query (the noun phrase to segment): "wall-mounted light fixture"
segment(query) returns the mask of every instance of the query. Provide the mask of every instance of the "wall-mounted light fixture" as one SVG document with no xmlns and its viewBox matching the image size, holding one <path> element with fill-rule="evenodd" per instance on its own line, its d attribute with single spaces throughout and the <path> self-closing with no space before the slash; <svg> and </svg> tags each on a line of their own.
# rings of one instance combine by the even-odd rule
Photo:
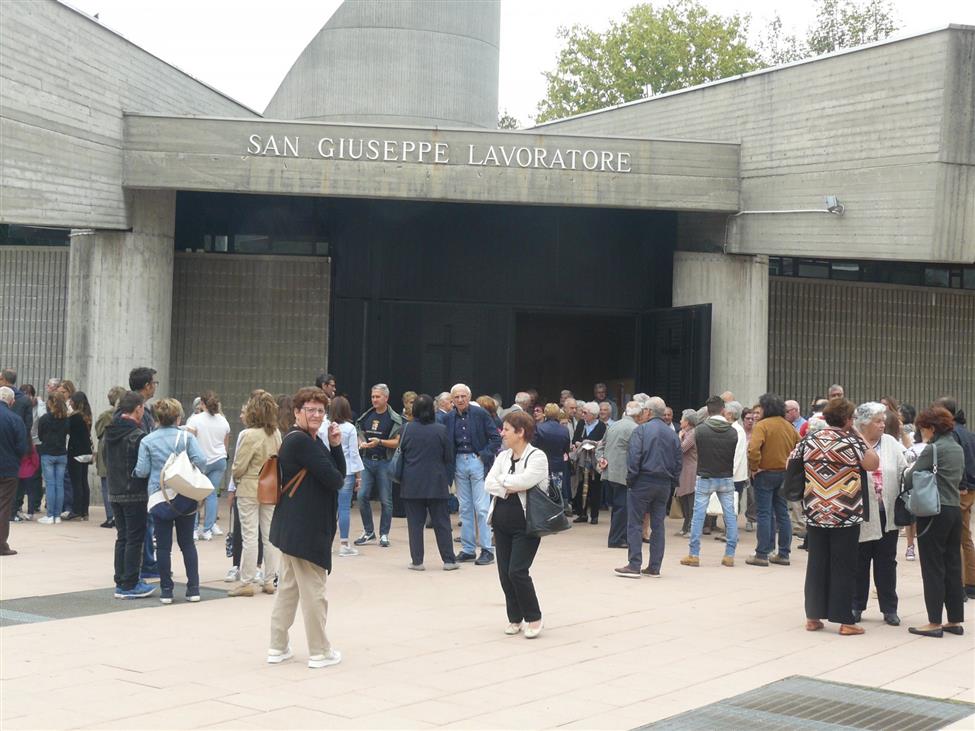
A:
<svg viewBox="0 0 975 731">
<path fill-rule="evenodd" d="M 745 215 L 766 215 L 789 214 L 818 213 L 822 213 L 842 216 L 845 212 L 845 206 L 838 199 L 835 195 L 830 194 L 825 196 L 825 208 L 809 209 L 789 209 L 767 210 L 745 210 L 729 215 L 726 223 L 725 238 L 723 249 L 723 253 L 727 253 L 728 243 L 728 228 L 732 220 Z"/>
</svg>

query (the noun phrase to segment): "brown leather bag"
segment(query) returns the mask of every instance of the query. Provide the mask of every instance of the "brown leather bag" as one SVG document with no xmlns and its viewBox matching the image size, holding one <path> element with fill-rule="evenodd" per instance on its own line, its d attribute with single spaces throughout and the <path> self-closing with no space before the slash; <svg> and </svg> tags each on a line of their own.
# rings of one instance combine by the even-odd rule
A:
<svg viewBox="0 0 975 731">
<path fill-rule="evenodd" d="M 292 497 L 300 485 L 307 473 L 307 469 L 303 468 L 281 489 L 280 482 L 280 473 L 277 455 L 272 455 L 266 461 L 261 469 L 258 479 L 257 499 L 259 504 L 270 505 L 277 505 L 282 494 L 286 492 Z"/>
</svg>

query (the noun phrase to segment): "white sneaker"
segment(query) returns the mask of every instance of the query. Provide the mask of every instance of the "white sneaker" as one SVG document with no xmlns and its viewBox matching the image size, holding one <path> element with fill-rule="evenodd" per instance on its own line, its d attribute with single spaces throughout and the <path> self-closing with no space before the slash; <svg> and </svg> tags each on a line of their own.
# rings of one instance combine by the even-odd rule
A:
<svg viewBox="0 0 975 731">
<path fill-rule="evenodd" d="M 309 658 L 308 665 L 309 668 L 321 668 L 333 665 L 340 664 L 342 657 L 340 651 L 333 648 L 327 655 L 314 655 Z"/>
<path fill-rule="evenodd" d="M 54 519 L 54 523 L 57 524 L 61 524 L 62 520 L 59 516 Z"/>
<path fill-rule="evenodd" d="M 202 540 L 207 541 L 213 540 L 212 539 L 213 535 L 211 531 L 204 531 L 202 535 Z"/>
<path fill-rule="evenodd" d="M 66 510 L 60 513 L 60 518 L 65 519 L 63 518 L 67 518 L 70 515 L 70 511 Z"/>
<path fill-rule="evenodd" d="M 32 517 L 20 510 L 16 511 L 16 517 L 23 521 L 28 521 L 32 520 Z"/>
<path fill-rule="evenodd" d="M 211 530 L 212 534 L 217 536 L 224 535 L 224 533 L 220 528 L 218 524 L 214 523 L 214 524 Z"/>
<path fill-rule="evenodd" d="M 235 582 L 239 580 L 239 568 L 235 566 L 229 569 L 225 577 L 224 581 L 228 583 Z"/>
<path fill-rule="evenodd" d="M 60 523 L 60 520 L 50 516 L 44 516 L 37 521 L 38 523 L 47 525 L 54 524 L 56 520 Z"/>
<path fill-rule="evenodd" d="M 197 541 L 201 540 L 202 532 L 200 528 L 195 528 L 194 531 L 194 540 Z"/>
<path fill-rule="evenodd" d="M 284 651 L 272 650 L 268 650 L 267 661 L 270 664 L 279 664 L 293 657 L 293 653 L 290 646 Z"/>
<path fill-rule="evenodd" d="M 337 554 L 341 557 L 348 557 L 360 555 L 359 554 L 358 550 L 346 544 L 342 544 L 340 547 L 339 554 Z"/>
</svg>

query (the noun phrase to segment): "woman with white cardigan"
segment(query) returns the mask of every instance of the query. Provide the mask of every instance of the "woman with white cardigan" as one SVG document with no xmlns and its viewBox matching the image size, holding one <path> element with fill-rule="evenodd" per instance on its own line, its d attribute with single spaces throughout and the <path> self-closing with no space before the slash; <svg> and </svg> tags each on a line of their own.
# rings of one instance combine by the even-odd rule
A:
<svg viewBox="0 0 975 731">
<path fill-rule="evenodd" d="M 542 616 L 529 570 L 539 547 L 540 538 L 526 534 L 526 491 L 548 481 L 548 461 L 545 453 L 530 444 L 535 432 L 535 422 L 530 414 L 520 410 L 508 413 L 503 419 L 502 440 L 506 449 L 499 454 L 485 480 L 485 489 L 492 497 L 488 520 L 493 529 L 500 583 L 505 596 L 508 623 L 504 634 L 515 635 L 523 630 L 527 639 L 537 638 L 543 627 Z"/>
<path fill-rule="evenodd" d="M 896 564 L 898 528 L 893 522 L 895 501 L 899 493 L 902 474 L 907 465 L 903 447 L 897 439 L 885 433 L 886 408 L 882 403 L 869 402 L 859 405 L 854 414 L 854 426 L 861 434 L 868 448 L 874 448 L 880 459 L 878 470 L 868 471 L 865 496 L 869 503 L 868 513 L 871 518 L 861 523 L 853 613 L 855 622 L 859 623 L 868 602 L 871 562 L 880 609 L 886 623 L 893 626 L 901 624 L 897 613 L 898 599 L 896 591 Z"/>
</svg>

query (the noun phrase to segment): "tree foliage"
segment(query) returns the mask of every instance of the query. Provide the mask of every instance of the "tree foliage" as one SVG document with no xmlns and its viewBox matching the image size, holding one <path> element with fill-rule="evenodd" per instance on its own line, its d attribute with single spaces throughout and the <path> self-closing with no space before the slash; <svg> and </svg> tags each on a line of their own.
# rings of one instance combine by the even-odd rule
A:
<svg viewBox="0 0 975 731">
<path fill-rule="evenodd" d="M 518 130 L 521 126 L 520 121 L 515 117 L 509 113 L 507 109 L 504 109 L 499 115 L 498 121 L 497 125 L 498 129 L 511 130 Z"/>
<path fill-rule="evenodd" d="M 785 32 L 781 18 L 774 16 L 753 48 L 747 41 L 750 16 L 735 14 L 727 17 L 712 13 L 696 0 L 671 0 L 667 5 L 637 4 L 619 22 L 613 21 L 603 34 L 582 25 L 559 28 L 558 35 L 564 41 L 554 71 L 544 73 L 548 91 L 538 106 L 537 123 L 569 116 L 744 73 L 765 66 L 776 65 L 884 39 L 897 29 L 890 0 L 816 0 L 817 20 L 802 37 Z"/>
<path fill-rule="evenodd" d="M 547 94 L 538 107 L 537 122 L 568 116 L 750 71 L 759 66 L 759 56 L 747 43 L 748 17 L 736 14 L 727 17 L 712 13 L 695 0 L 673 0 L 665 6 L 656 8 L 650 4 L 638 4 L 628 11 L 621 22 L 612 22 L 608 30 L 602 34 L 582 25 L 559 28 L 559 35 L 564 41 L 555 70 L 546 74 Z"/>
</svg>

